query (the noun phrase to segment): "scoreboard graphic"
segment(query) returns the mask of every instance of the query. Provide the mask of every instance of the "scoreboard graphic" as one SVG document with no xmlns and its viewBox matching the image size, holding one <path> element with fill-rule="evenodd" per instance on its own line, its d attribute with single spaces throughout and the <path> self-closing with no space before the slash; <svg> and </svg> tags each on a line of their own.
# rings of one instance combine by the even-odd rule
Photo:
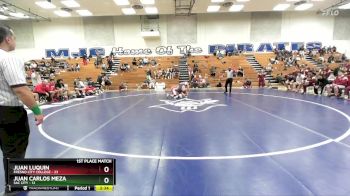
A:
<svg viewBox="0 0 350 196">
<path fill-rule="evenodd" d="M 105 158 L 79 158 L 75 159 L 8 159 L 8 182 L 7 186 L 10 191 L 113 191 L 116 182 L 115 181 L 115 159 Z"/>
</svg>

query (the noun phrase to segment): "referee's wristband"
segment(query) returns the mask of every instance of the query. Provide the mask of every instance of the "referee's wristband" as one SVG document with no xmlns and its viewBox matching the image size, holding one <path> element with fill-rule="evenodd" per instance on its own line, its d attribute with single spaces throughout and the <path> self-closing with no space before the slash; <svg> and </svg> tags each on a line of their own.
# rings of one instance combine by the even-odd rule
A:
<svg viewBox="0 0 350 196">
<path fill-rule="evenodd" d="M 32 109 L 31 109 L 35 116 L 36 115 L 41 115 L 42 113 L 42 112 L 38 105 L 34 105 L 36 106 L 32 107 Z"/>
</svg>

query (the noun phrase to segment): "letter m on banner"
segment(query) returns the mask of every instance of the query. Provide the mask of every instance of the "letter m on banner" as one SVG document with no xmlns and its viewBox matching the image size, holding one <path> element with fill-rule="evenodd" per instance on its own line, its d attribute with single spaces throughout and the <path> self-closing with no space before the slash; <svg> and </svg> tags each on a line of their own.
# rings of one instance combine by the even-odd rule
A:
<svg viewBox="0 0 350 196">
<path fill-rule="evenodd" d="M 69 56 L 69 49 L 58 49 L 58 51 L 57 51 L 54 49 L 47 49 L 45 50 L 46 52 L 46 58 L 57 57 L 68 58 Z"/>
</svg>

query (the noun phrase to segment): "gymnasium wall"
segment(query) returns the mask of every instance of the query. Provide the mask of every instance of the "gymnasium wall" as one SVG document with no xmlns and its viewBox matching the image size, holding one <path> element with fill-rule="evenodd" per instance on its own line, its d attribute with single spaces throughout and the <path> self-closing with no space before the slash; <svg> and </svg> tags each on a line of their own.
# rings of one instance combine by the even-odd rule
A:
<svg viewBox="0 0 350 196">
<path fill-rule="evenodd" d="M 343 13 L 338 17 L 318 15 L 314 12 L 261 12 L 259 13 L 234 13 L 200 14 L 186 18 L 167 15 L 161 15 L 159 21 L 160 32 L 161 34 L 160 38 L 148 38 L 144 39 L 140 34 L 141 30 L 141 23 L 140 16 L 105 16 L 101 17 L 54 19 L 50 22 L 20 21 L 9 21 L 5 23 L 13 27 L 17 35 L 18 45 L 16 52 L 25 59 L 40 58 L 45 56 L 45 49 L 51 49 L 68 48 L 73 52 L 77 52 L 79 48 L 104 47 L 108 54 L 112 47 L 121 47 L 129 49 L 134 49 L 149 48 L 153 50 L 159 46 L 173 46 L 174 51 L 174 55 L 179 55 L 176 45 L 190 45 L 194 47 L 200 47 L 204 50 L 202 54 L 208 54 L 208 44 L 222 44 L 253 43 L 256 48 L 259 43 L 266 42 L 286 42 L 299 41 L 304 42 L 319 41 L 326 45 L 336 45 L 339 51 L 344 52 L 350 57 L 350 31 L 349 26 L 350 16 L 349 12 Z"/>
</svg>

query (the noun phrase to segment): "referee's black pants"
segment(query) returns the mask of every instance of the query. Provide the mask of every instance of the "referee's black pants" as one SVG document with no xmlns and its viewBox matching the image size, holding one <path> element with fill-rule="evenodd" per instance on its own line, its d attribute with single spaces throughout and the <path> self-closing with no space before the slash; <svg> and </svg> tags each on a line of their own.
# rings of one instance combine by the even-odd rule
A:
<svg viewBox="0 0 350 196">
<path fill-rule="evenodd" d="M 24 108 L 22 107 L 0 106 L 0 145 L 3 155 L 3 159 L 5 174 L 5 180 L 7 185 L 8 183 L 7 160 L 7 158 L 24 158 L 25 156 L 30 131 L 29 127 L 27 114 Z"/>
<path fill-rule="evenodd" d="M 229 92 L 231 92 L 232 86 L 233 78 L 227 78 L 225 84 L 225 92 L 227 92 L 227 87 L 229 84 Z"/>
</svg>

